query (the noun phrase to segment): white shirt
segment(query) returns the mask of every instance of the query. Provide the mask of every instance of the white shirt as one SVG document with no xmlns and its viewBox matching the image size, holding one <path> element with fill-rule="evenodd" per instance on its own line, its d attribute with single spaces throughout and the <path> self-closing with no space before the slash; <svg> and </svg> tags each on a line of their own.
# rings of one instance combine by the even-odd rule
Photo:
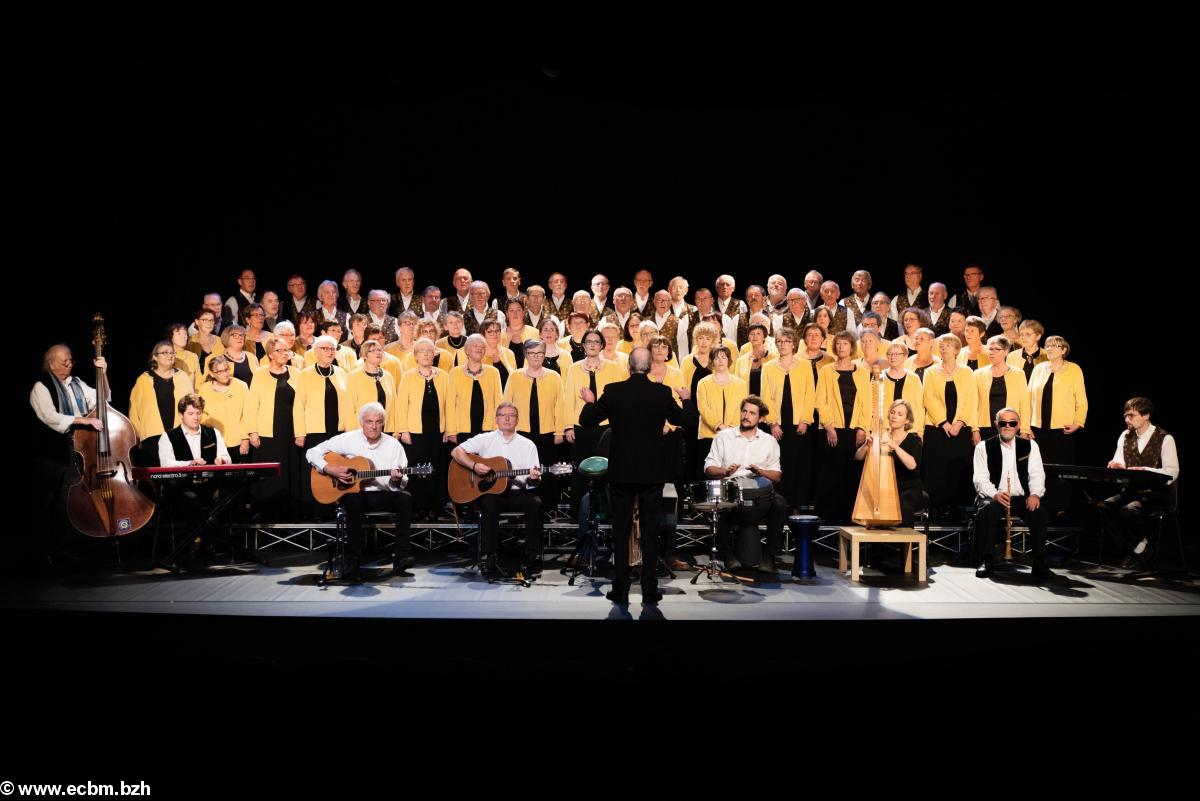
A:
<svg viewBox="0 0 1200 801">
<path fill-rule="evenodd" d="M 753 476 L 749 468 L 751 464 L 766 470 L 773 471 L 780 470 L 780 448 L 774 437 L 759 429 L 755 429 L 755 438 L 747 440 L 738 428 L 728 428 L 717 432 L 704 466 L 726 468 L 734 464 L 741 465 L 732 477 Z"/>
<path fill-rule="evenodd" d="M 737 300 L 731 296 L 722 303 L 719 298 L 715 299 L 715 307 L 722 315 L 722 322 L 721 327 L 725 338 L 735 342 L 737 338 L 737 317 L 732 317 L 726 314 L 726 310 Z"/>
<path fill-rule="evenodd" d="M 635 293 L 634 298 L 635 308 L 640 311 L 638 312 L 643 314 L 653 308 L 653 304 L 651 302 L 651 296 L 648 295 L 643 297 Z"/>
<path fill-rule="evenodd" d="M 1176 446 L 1173 435 L 1167 434 L 1164 439 L 1161 452 L 1162 468 L 1146 468 L 1146 470 L 1171 476 L 1172 484 L 1179 477 L 1180 469 Z M 1137 435 L 1136 447 L 1139 454 L 1143 452 L 1149 440 L 1156 430 L 1156 426 L 1150 425 L 1143 434 Z M 1115 454 L 1110 461 L 1125 463 L 1124 449 L 1125 437 L 1129 434 L 1128 430 L 1119 435 Z"/>
<path fill-rule="evenodd" d="M 976 298 L 976 304 L 978 291 L 973 299 L 971 294 L 968 290 L 963 290 L 948 301 L 947 305 L 952 308 L 962 307 L 969 308 L 969 301 Z"/>
<path fill-rule="evenodd" d="M 474 315 L 477 322 L 478 326 L 482 326 L 488 315 L 493 310 L 487 309 L 481 312 L 473 308 L 466 313 Z M 494 316 L 495 321 L 499 323 L 501 332 L 506 331 L 506 320 L 504 316 L 498 314 Z"/>
<path fill-rule="evenodd" d="M 947 315 L 948 316 L 950 308 L 948 305 L 944 305 L 939 311 L 935 312 L 931 306 L 927 311 L 929 315 L 931 323 L 931 328 L 937 324 L 943 315 Z"/>
<path fill-rule="evenodd" d="M 295 296 L 289 296 L 294 307 L 296 312 L 298 313 L 302 311 L 308 300 L 307 297 L 302 298 L 298 300 L 293 297 Z"/>
<path fill-rule="evenodd" d="M 375 444 L 370 443 L 361 429 L 339 434 L 308 450 L 306 454 L 307 461 L 314 467 L 323 471 L 326 465 L 325 454 L 332 452 L 346 456 L 359 456 L 367 458 L 375 470 L 388 470 L 407 467 L 407 458 L 402 446 L 395 438 L 382 434 Z M 390 475 L 385 475 L 364 482 L 363 487 L 365 491 L 395 491 L 407 483 L 408 476 L 403 476 L 400 487 L 391 484 Z"/>
<path fill-rule="evenodd" d="M 598 313 L 602 314 L 608 302 L 608 298 L 599 298 L 593 297 L 592 301 Z"/>
<path fill-rule="evenodd" d="M 891 300 L 889 317 L 899 322 L 898 300 L 899 295 Z M 918 297 L 923 290 L 920 286 L 915 290 L 907 290 L 907 296 L 908 302 L 910 307 L 914 305 Z"/>
<path fill-rule="evenodd" d="M 690 353 L 689 331 L 690 319 L 687 313 L 687 305 L 685 301 L 677 306 L 672 306 L 672 313 L 675 315 L 678 322 L 677 333 L 677 339 L 675 351 L 678 354 L 681 364 L 683 359 Z"/>
<path fill-rule="evenodd" d="M 177 467 L 189 465 L 190 461 L 183 461 L 176 459 L 173 444 L 165 433 L 159 439 L 158 447 L 160 466 L 165 467 Z M 199 427 L 193 434 L 183 427 L 183 433 L 195 460 L 203 459 L 201 443 L 201 431 Z M 213 428 L 216 438 L 216 458 L 225 462 L 229 462 L 229 454 L 220 431 Z"/>
<path fill-rule="evenodd" d="M 623 314 L 617 310 L 615 313 L 616 321 L 623 334 L 625 325 L 631 315 L 632 315 L 633 311 Z"/>
<path fill-rule="evenodd" d="M 240 324 L 238 317 L 238 309 L 236 297 L 231 296 L 224 305 L 229 311 L 230 318 L 233 320 L 234 324 Z M 253 294 L 249 294 L 239 289 L 239 293 L 249 303 L 255 303 L 255 298 Z"/>
<path fill-rule="evenodd" d="M 340 311 L 335 305 L 331 311 L 322 306 L 318 310 L 322 315 L 323 321 L 336 321 L 340 319 Z"/>
<path fill-rule="evenodd" d="M 68 408 L 75 411 L 60 413 L 55 409 L 55 402 L 47 388 L 39 382 L 35 384 L 30 394 L 30 403 L 38 418 L 51 429 L 58 433 L 67 433 L 76 417 L 87 417 L 87 410 L 96 406 L 97 391 L 75 376 L 70 376 L 64 384 L 64 393 L 68 402 Z M 74 393 L 71 388 L 72 382 L 78 382 L 87 408 L 78 410 Z M 111 386 L 109 386 L 109 398 L 111 402 Z"/>
<path fill-rule="evenodd" d="M 867 296 L 865 300 L 861 300 L 855 295 L 844 298 L 839 303 L 847 309 L 849 315 L 853 315 L 855 306 L 861 314 L 871 311 L 870 304 L 870 295 Z"/>
<path fill-rule="evenodd" d="M 430 320 L 436 323 L 441 311 L 440 304 L 438 309 L 433 312 L 428 311 L 422 304 L 422 314 L 420 321 Z"/>
<path fill-rule="evenodd" d="M 536 446 L 531 440 L 514 431 L 512 438 L 507 440 L 499 429 L 477 435 L 459 444 L 466 452 L 475 454 L 480 458 L 491 458 L 499 456 L 507 459 L 512 470 L 523 470 L 535 468 L 540 465 Z M 529 476 L 521 476 L 513 479 L 514 483 L 524 484 Z"/>
<path fill-rule="evenodd" d="M 988 466 L 986 441 L 981 441 L 975 448 L 973 466 L 973 483 L 978 493 L 990 499 L 1000 491 L 1006 491 L 992 484 Z M 1011 496 L 1024 496 L 1027 492 L 1020 482 L 1016 462 L 1016 448 L 1014 443 L 1001 443 L 1002 467 L 998 485 L 1002 488 L 1007 487 L 1007 477 L 1011 475 L 1012 483 Z M 1045 474 L 1039 448 L 1036 442 L 1030 441 L 1031 449 L 1028 459 L 1028 476 L 1032 495 L 1041 498 L 1045 493 Z"/>
<path fill-rule="evenodd" d="M 366 296 L 361 295 L 356 299 L 352 299 L 348 296 L 346 296 L 346 302 L 351 314 L 364 312 L 368 309 Z"/>
<path fill-rule="evenodd" d="M 407 296 L 400 294 L 400 301 L 398 306 L 403 309 L 409 309 L 413 301 L 414 295 L 411 294 Z"/>
</svg>

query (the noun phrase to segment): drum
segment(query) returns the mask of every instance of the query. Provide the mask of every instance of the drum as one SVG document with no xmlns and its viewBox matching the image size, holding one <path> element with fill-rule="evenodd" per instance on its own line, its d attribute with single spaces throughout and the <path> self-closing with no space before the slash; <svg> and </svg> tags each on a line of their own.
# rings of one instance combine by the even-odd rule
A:
<svg viewBox="0 0 1200 801">
<path fill-rule="evenodd" d="M 599 478 L 605 476 L 608 468 L 608 458 L 600 456 L 592 456 L 580 461 L 579 468 L 580 473 L 589 478 Z"/>
<path fill-rule="evenodd" d="M 700 511 L 727 510 L 736 507 L 740 502 L 738 486 L 734 481 L 727 479 L 714 479 L 687 484 L 687 491 L 688 499 L 692 508 Z"/>
<path fill-rule="evenodd" d="M 760 476 L 746 476 L 733 479 L 738 489 L 740 504 L 745 507 L 753 507 L 758 500 L 771 498 L 774 494 L 774 484 L 767 478 Z"/>
<path fill-rule="evenodd" d="M 816 577 L 813 552 L 814 546 L 813 542 L 820 530 L 820 517 L 809 515 L 795 515 L 788 518 L 788 525 L 794 541 L 794 560 L 792 572 L 793 578 L 800 578 L 811 579 Z"/>
</svg>

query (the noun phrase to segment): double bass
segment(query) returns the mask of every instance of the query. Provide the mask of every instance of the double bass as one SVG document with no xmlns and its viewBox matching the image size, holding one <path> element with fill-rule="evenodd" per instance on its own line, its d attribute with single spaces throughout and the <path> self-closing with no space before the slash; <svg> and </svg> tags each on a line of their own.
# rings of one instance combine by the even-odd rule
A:
<svg viewBox="0 0 1200 801">
<path fill-rule="evenodd" d="M 893 459 L 882 452 L 883 433 L 891 428 L 885 424 L 885 385 L 877 367 L 872 372 L 871 386 L 872 408 L 870 427 L 872 442 L 865 456 L 863 470 L 852 516 L 853 522 L 868 528 L 889 528 L 898 525 L 902 521 L 898 486 Z"/>
<path fill-rule="evenodd" d="M 89 537 L 106 538 L 123 536 L 142 528 L 154 514 L 155 503 L 138 489 L 132 477 L 131 451 L 138 445 L 138 438 L 128 417 L 109 406 L 107 377 L 104 370 L 96 368 L 96 408 L 88 415 L 98 418 L 101 424 L 99 431 L 88 426 L 78 426 L 72 435 L 73 458 L 80 478 L 68 491 L 67 510 L 69 522 L 81 533 Z M 101 358 L 106 339 L 103 317 L 97 313 L 94 318 L 93 344 L 96 358 Z"/>
</svg>

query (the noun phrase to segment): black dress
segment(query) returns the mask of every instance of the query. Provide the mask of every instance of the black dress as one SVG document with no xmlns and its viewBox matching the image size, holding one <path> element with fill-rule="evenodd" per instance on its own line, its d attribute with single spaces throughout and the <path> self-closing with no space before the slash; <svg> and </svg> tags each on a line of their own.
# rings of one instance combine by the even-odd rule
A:
<svg viewBox="0 0 1200 801">
<path fill-rule="evenodd" d="M 425 380 L 421 404 L 421 423 L 422 433 L 409 433 L 413 444 L 404 446 L 409 465 L 429 463 L 434 470 L 429 477 L 411 476 L 408 488 L 412 495 L 414 512 L 439 513 L 445 502 L 446 474 L 445 451 L 442 441 L 441 403 L 434 380 L 430 378 Z"/>
<path fill-rule="evenodd" d="M 254 460 L 258 462 L 279 462 L 281 467 L 280 476 L 257 481 L 252 488 L 252 497 L 256 507 L 261 507 L 267 519 L 275 522 L 296 520 L 299 515 L 303 484 L 306 474 L 303 452 L 294 443 L 293 411 L 295 400 L 295 391 L 288 382 L 290 371 L 286 370 L 281 374 L 270 374 L 276 381 L 271 437 L 260 437 L 260 446 L 254 450 Z"/>
</svg>

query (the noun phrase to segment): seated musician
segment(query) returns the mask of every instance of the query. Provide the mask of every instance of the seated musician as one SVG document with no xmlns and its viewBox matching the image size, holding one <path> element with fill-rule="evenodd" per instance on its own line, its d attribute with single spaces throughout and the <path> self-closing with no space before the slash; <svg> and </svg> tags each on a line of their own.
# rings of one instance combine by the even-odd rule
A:
<svg viewBox="0 0 1200 801">
<path fill-rule="evenodd" d="M 781 480 L 780 448 L 774 437 L 759 428 L 759 422 L 769 411 L 762 399 L 754 395 L 747 395 L 741 402 L 739 427 L 723 429 L 717 433 L 704 464 L 705 476 L 710 479 L 752 477 L 764 478 L 775 484 Z M 757 565 L 760 570 L 772 573 L 775 569 L 775 558 L 782 548 L 782 528 L 788 512 L 788 501 L 776 492 L 769 496 L 756 498 L 751 506 L 740 506 L 721 515 L 718 527 L 718 549 L 728 570 L 742 567 L 743 562 L 734 552 L 730 529 L 732 521 L 738 524 L 737 555 L 751 559 L 758 551 L 758 523 L 767 518 L 767 545 Z"/>
<path fill-rule="evenodd" d="M 324 456 L 330 453 L 367 458 L 375 470 L 391 469 L 390 475 L 366 479 L 361 492 L 344 494 L 340 502 L 345 510 L 349 537 L 344 579 L 352 580 L 358 577 L 363 544 L 362 522 L 365 512 L 389 511 L 393 513 L 395 526 L 394 571 L 398 576 L 414 564 L 410 543 L 411 495 L 403 489 L 408 478 L 399 471 L 408 465 L 404 450 L 397 439 L 383 435 L 386 413 L 384 407 L 376 402 L 363 404 L 358 413 L 360 428 L 334 436 L 307 450 L 306 457 L 314 469 L 346 482 L 350 476 L 350 467 L 328 465 Z"/>
<path fill-rule="evenodd" d="M 1152 512 L 1173 508 L 1176 501 L 1176 483 L 1180 473 L 1178 454 L 1174 437 L 1152 422 L 1154 407 L 1149 398 L 1135 397 L 1126 402 L 1124 409 L 1125 431 L 1119 436 L 1115 453 L 1106 467 L 1113 469 L 1146 470 L 1171 476 L 1171 482 L 1160 489 L 1128 489 L 1101 502 L 1098 507 L 1104 525 L 1110 536 L 1123 550 L 1125 557 L 1123 567 L 1137 569 L 1142 567 L 1151 556 L 1146 515 Z"/>
<path fill-rule="evenodd" d="M 527 577 L 541 573 L 541 556 L 543 525 L 541 499 L 535 489 L 540 481 L 541 475 L 536 444 L 516 431 L 519 413 L 514 403 L 504 402 L 498 405 L 495 416 L 497 429 L 462 440 L 451 453 L 451 457 L 459 464 L 481 476 L 487 476 L 493 469 L 478 459 L 505 457 L 512 470 L 531 470 L 528 475 L 510 479 L 509 487 L 501 494 L 483 494 L 479 499 L 481 550 L 483 557 L 481 571 L 487 578 L 504 577 L 496 561 L 499 536 L 499 512 L 504 511 L 518 511 L 524 513 L 525 533 L 525 553 L 522 572 Z"/>
<path fill-rule="evenodd" d="M 159 464 L 164 467 L 175 467 L 195 465 L 223 465 L 233 463 L 220 431 L 213 427 L 201 424 L 206 401 L 199 394 L 189 393 L 178 401 L 181 424 L 167 432 L 158 440 Z"/>
<path fill-rule="evenodd" d="M 1032 576 L 1039 581 L 1053 578 L 1054 574 L 1045 565 L 1044 559 L 1047 513 L 1041 502 L 1045 492 L 1045 476 L 1039 448 L 1036 442 L 1017 436 L 1021 423 L 1018 411 L 1004 407 L 997 413 L 994 421 L 998 436 L 982 441 L 975 447 L 973 474 L 974 485 L 977 492 L 975 530 L 973 544 L 977 578 L 992 577 L 997 536 L 1003 536 L 1004 519 L 1014 499 L 1025 498 L 1012 512 L 1028 525 L 1033 544 Z"/>
<path fill-rule="evenodd" d="M 887 428 L 883 433 L 881 443 L 881 453 L 893 457 L 901 510 L 901 521 L 903 526 L 912 527 L 915 512 L 924 509 L 927 504 L 927 497 L 923 491 L 920 466 L 923 448 L 920 437 L 912 431 L 915 421 L 914 410 L 908 400 L 897 399 L 888 407 Z M 866 441 L 857 449 L 855 460 L 863 461 L 873 444 L 873 435 L 868 431 Z"/>
</svg>

